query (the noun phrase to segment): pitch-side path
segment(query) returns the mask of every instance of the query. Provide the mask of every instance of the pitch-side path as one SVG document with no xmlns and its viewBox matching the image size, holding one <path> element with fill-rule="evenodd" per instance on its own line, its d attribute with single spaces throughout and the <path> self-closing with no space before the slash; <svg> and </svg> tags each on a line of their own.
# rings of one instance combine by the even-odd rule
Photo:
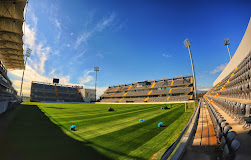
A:
<svg viewBox="0 0 251 160">
<path fill-rule="evenodd" d="M 213 152 L 218 144 L 217 143 L 216 133 L 215 133 L 211 118 L 210 117 L 208 110 L 208 108 L 205 104 L 205 102 L 203 102 L 200 109 L 200 114 L 199 116 L 197 128 L 195 134 L 193 138 L 189 144 L 182 158 L 182 159 L 187 160 L 191 160 L 191 159 L 195 160 L 204 159 L 204 160 L 209 159 L 216 159 L 217 155 L 218 154 L 214 154 Z"/>
</svg>

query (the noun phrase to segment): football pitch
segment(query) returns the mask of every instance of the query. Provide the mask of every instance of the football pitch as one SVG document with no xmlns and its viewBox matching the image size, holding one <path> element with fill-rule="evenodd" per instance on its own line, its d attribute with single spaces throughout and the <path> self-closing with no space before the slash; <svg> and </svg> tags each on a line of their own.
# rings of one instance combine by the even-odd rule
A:
<svg viewBox="0 0 251 160">
<path fill-rule="evenodd" d="M 172 104 L 171 110 L 161 110 L 160 108 L 165 106 L 162 104 L 89 104 L 51 103 L 35 103 L 27 102 L 18 106 L 16 109 L 0 115 L 0 120 L 13 116 L 8 126 L 1 134 L 0 139 L 1 146 L 0 149 L 0 159 L 84 159 L 88 160 L 119 159 L 136 159 L 140 160 L 149 159 L 158 159 L 177 138 L 184 128 L 193 112 L 192 106 L 184 113 L 184 104 Z M 70 125 L 76 125 L 76 131 L 70 131 Z M 115 112 L 108 112 L 109 107 L 115 108 Z M 158 127 L 159 121 L 164 123 L 164 127 Z M 139 121 L 139 119 L 145 119 L 145 121 Z"/>
</svg>

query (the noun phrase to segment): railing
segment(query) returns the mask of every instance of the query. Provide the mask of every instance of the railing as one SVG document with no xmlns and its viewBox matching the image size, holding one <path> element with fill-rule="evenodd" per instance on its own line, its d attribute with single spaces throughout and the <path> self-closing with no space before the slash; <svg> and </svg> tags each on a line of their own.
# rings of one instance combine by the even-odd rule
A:
<svg viewBox="0 0 251 160">
<path fill-rule="evenodd" d="M 175 142 L 171 145 L 163 155 L 161 159 L 161 160 L 165 160 L 168 159 L 176 147 L 179 143 L 182 138 L 187 130 L 191 122 L 194 117 L 194 116 L 198 116 L 198 113 L 200 113 L 196 111 L 198 110 L 200 105 L 201 105 L 201 100 L 200 100 L 197 106 L 192 115 L 187 124 L 184 128 L 182 132 Z M 196 114 L 197 112 L 197 115 L 194 114 Z"/>
</svg>

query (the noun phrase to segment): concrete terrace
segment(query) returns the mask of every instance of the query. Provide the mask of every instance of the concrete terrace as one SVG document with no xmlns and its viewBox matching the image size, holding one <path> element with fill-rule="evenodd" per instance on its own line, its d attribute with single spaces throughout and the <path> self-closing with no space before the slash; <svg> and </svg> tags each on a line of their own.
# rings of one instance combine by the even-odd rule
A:
<svg viewBox="0 0 251 160">
<path fill-rule="evenodd" d="M 217 146 L 218 146 L 217 141 L 216 133 L 215 133 L 211 118 L 210 117 L 208 110 L 208 108 L 205 103 L 206 102 L 203 102 L 200 108 L 200 112 L 197 126 L 196 131 L 194 136 L 190 142 L 182 158 L 183 159 L 187 160 L 194 159 L 215 159 L 217 158 L 217 154 L 214 153 L 213 150 L 214 152 Z"/>
<path fill-rule="evenodd" d="M 228 125 L 232 127 L 233 128 L 229 131 L 235 131 L 236 133 L 236 134 L 235 138 L 240 141 L 240 147 L 237 151 L 235 155 L 235 159 L 237 160 L 250 159 L 251 157 L 251 136 L 247 133 L 251 130 L 243 128 L 243 124 L 240 124 L 227 114 L 219 107 L 213 103 L 212 104 L 219 113 L 223 116 L 227 123 L 229 123 Z M 251 103 L 250 99 L 249 101 L 249 105 Z M 233 99 L 232 97 L 231 99 Z"/>
</svg>

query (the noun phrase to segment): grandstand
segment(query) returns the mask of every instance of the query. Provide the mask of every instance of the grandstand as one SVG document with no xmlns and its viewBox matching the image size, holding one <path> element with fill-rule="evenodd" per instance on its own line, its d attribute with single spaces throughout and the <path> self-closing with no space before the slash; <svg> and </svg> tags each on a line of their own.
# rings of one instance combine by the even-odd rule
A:
<svg viewBox="0 0 251 160">
<path fill-rule="evenodd" d="M 185 101 L 192 100 L 194 96 L 193 95 L 193 79 L 191 75 L 187 75 L 183 76 L 175 77 L 160 79 L 142 81 L 126 84 L 110 86 L 104 93 L 101 97 L 101 102 L 106 103 L 126 103 L 135 102 L 139 103 L 150 102 L 162 102 L 181 101 Z"/>
<path fill-rule="evenodd" d="M 84 102 L 80 90 L 84 88 L 81 86 L 73 86 L 57 84 L 49 83 L 37 82 L 33 81 L 31 84 L 31 88 L 30 99 L 31 102 L 39 102 L 43 101 L 56 102 Z"/>
<path fill-rule="evenodd" d="M 9 79 L 7 75 L 7 71 L 2 61 L 0 61 L 0 114 L 6 111 L 7 110 L 12 108 L 15 104 L 19 103 L 17 95 L 17 91 L 13 88 L 11 80 Z"/>
<path fill-rule="evenodd" d="M 214 83 L 214 85 L 205 95 L 201 100 L 194 114 L 193 121 L 190 126 L 190 129 L 182 139 L 181 144 L 173 155 L 171 159 L 246 159 L 250 159 L 251 137 L 251 113 L 251 53 L 251 21 L 250 21 L 245 33 L 240 44 L 233 57 Z M 167 157 L 171 154 L 166 154 L 162 157 Z"/>
<path fill-rule="evenodd" d="M 11 108 L 20 102 L 17 96 L 17 91 L 13 88 L 11 80 L 7 77 L 7 69 L 24 69 L 23 48 L 23 42 L 22 38 L 23 34 L 22 27 L 24 19 L 23 15 L 25 4 L 26 6 L 26 0 L 12 1 L 14 0 L 5 0 L 0 2 L 0 6 L 1 10 L 0 15 L 0 114 Z"/>
</svg>

